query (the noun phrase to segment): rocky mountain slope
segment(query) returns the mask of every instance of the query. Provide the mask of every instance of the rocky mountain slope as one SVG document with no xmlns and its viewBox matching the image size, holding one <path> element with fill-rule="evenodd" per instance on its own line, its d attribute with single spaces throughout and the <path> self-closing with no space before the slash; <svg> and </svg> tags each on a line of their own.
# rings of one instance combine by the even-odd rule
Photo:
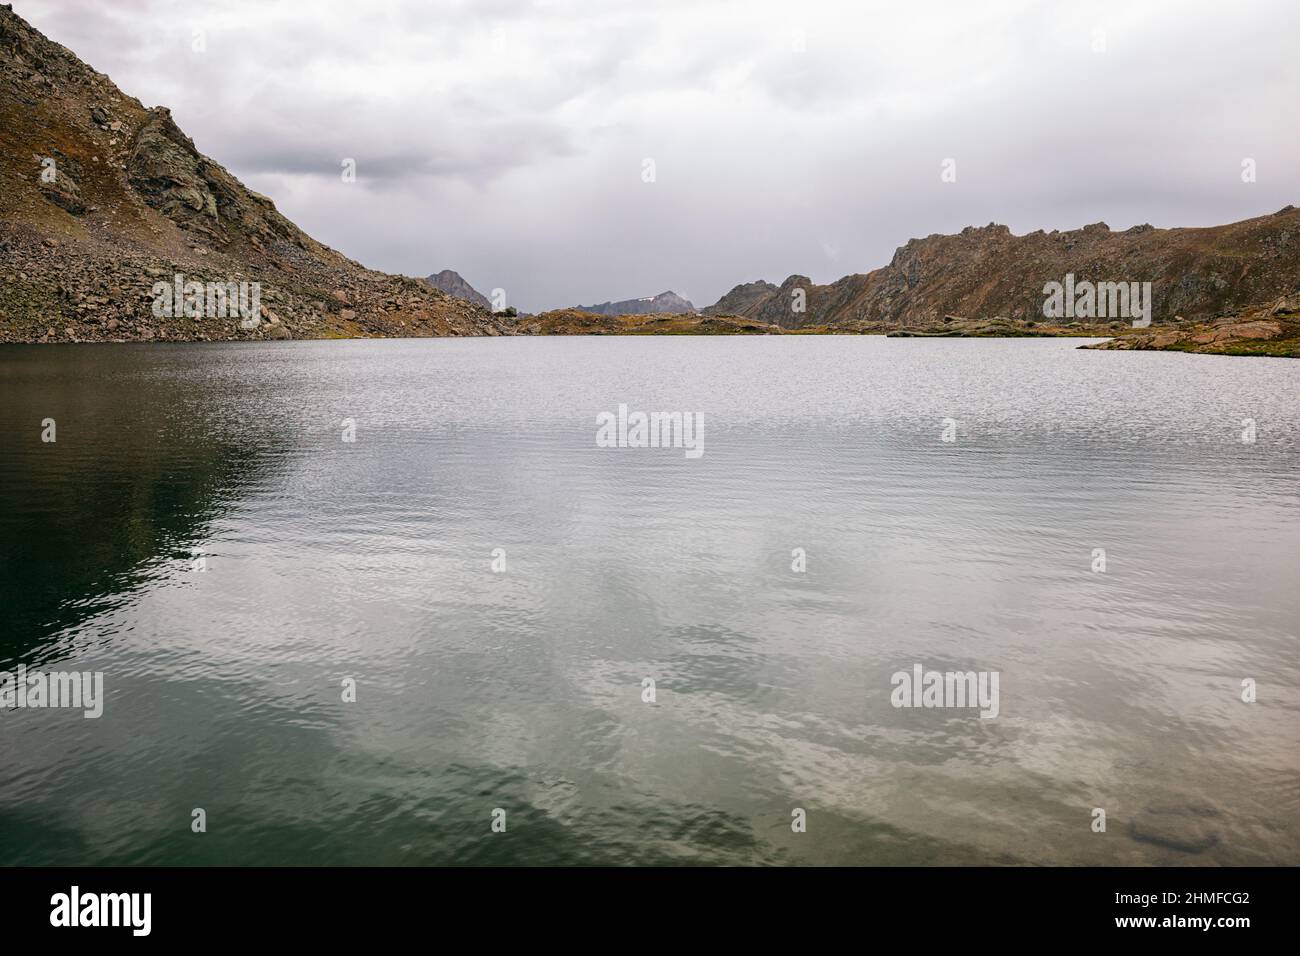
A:
<svg viewBox="0 0 1300 956">
<path fill-rule="evenodd" d="M 453 270 L 447 269 L 426 277 L 424 282 L 452 296 L 472 303 L 484 309 L 491 311 L 491 304 L 489 299 L 473 287 L 461 276 Z"/>
<path fill-rule="evenodd" d="M 741 284 L 734 287 L 713 305 L 700 310 L 704 315 L 730 315 L 753 318 L 761 308 L 778 290 L 778 286 L 762 280 Z"/>
<path fill-rule="evenodd" d="M 666 291 L 657 295 L 644 298 L 603 303 L 590 306 L 575 306 L 571 311 L 579 311 L 608 316 L 692 313 L 696 311 L 694 306 L 690 301 L 671 291 Z"/>
<path fill-rule="evenodd" d="M 216 162 L 201 153 L 162 106 L 148 109 L 63 47 L 47 39 L 5 5 L 0 5 L 0 341 L 156 340 L 501 334 L 507 328 L 487 310 L 439 291 L 419 280 L 371 271 L 308 236 L 277 211 L 271 200 L 250 190 Z M 156 316 L 156 283 L 173 283 L 179 273 L 183 282 L 259 284 L 261 313 L 245 322 L 240 316 Z"/>
<path fill-rule="evenodd" d="M 729 312 L 791 329 L 825 328 L 852 331 L 938 328 L 948 316 L 954 321 L 1004 319 L 1022 323 L 1043 322 L 1044 285 L 1072 274 L 1081 282 L 1151 282 L 1153 324 L 1211 321 L 1218 317 L 1238 314 L 1300 290 L 1300 210 L 1289 206 L 1273 214 L 1217 227 L 1160 229 L 1145 225 L 1114 233 L 1103 222 L 1070 231 L 1035 232 L 1017 237 L 1005 226 L 968 227 L 958 234 L 914 239 L 898 249 L 889 265 L 866 274 L 849 275 L 825 286 L 795 274 L 770 291 L 739 285 L 706 311 L 712 315 Z M 1129 319 L 1106 319 L 1081 325 L 1132 327 Z"/>
</svg>

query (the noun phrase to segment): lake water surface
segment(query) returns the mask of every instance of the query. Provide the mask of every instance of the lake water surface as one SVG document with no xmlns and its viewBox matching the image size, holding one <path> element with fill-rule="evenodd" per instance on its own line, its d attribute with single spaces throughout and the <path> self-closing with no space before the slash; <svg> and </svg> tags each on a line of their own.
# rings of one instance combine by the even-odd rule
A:
<svg viewBox="0 0 1300 956">
<path fill-rule="evenodd" d="M 1300 362 L 1077 350 L 1078 340 L 939 340 L 796 336 L 741 338 L 582 338 L 0 347 L 0 669 L 103 671 L 105 710 L 0 709 L 0 864 L 836 863 L 1297 864 L 1300 846 Z M 1000 674 L 999 714 L 891 706 L 891 675 L 917 666 Z M 596 447 L 596 417 L 619 407 L 703 415 L 703 456 L 677 449 Z M 194 808 L 206 811 L 207 833 L 191 832 Z M 57 441 L 42 442 L 43 420 L 55 420 Z M 1093 832 L 1094 808 L 1106 811 L 1106 833 Z M 806 832 L 791 831 L 796 807 L 806 811 Z"/>
</svg>

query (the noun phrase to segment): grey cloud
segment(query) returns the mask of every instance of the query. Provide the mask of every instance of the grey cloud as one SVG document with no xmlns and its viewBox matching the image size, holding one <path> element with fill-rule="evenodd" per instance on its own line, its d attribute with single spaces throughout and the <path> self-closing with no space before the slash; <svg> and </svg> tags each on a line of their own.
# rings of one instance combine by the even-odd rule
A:
<svg viewBox="0 0 1300 956">
<path fill-rule="evenodd" d="M 288 134 L 281 128 L 254 125 L 237 137 L 214 145 L 206 152 L 247 175 L 270 174 L 311 176 L 339 181 L 343 159 L 355 160 L 358 184 L 364 187 L 388 188 L 430 177 L 455 178 L 483 186 L 512 169 L 526 168 L 548 157 L 571 156 L 575 149 L 564 130 L 540 123 L 523 122 L 510 124 L 482 124 L 474 129 L 474 135 L 454 142 L 442 139 L 434 127 L 427 136 L 351 135 L 331 124 L 322 124 L 315 135 L 301 130 Z"/>
</svg>

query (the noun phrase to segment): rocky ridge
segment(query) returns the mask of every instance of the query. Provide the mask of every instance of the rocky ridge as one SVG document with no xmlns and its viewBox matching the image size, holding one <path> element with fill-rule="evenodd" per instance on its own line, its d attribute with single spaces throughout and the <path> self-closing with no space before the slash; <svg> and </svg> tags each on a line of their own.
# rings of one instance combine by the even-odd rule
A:
<svg viewBox="0 0 1300 956">
<path fill-rule="evenodd" d="M 1151 282 L 1153 325 L 1184 321 L 1202 323 L 1244 312 L 1300 289 L 1300 211 L 1289 205 L 1274 214 L 1216 227 L 1157 229 L 1145 224 L 1117 233 L 1101 222 L 1075 230 L 1013 235 L 1006 226 L 969 227 L 954 235 L 934 235 L 899 246 L 888 266 L 821 285 L 802 275 L 792 275 L 777 287 L 738 286 L 704 312 L 715 315 L 732 312 L 789 329 L 827 328 L 848 331 L 939 330 L 946 319 L 975 322 L 997 320 L 1029 328 L 1046 323 L 1042 313 L 1045 283 L 1063 281 L 1067 273 L 1091 282 Z M 1076 328 L 1119 331 L 1132 326 L 1127 317 L 1074 321 Z"/>
<path fill-rule="evenodd" d="M 575 306 L 571 311 L 579 311 L 608 316 L 694 313 L 696 309 L 690 301 L 672 291 L 666 291 L 657 295 L 643 298 L 610 302 L 589 306 Z"/>
<path fill-rule="evenodd" d="M 734 287 L 713 305 L 700 310 L 704 315 L 730 315 L 754 318 L 762 306 L 777 292 L 779 287 L 763 280 L 758 280 L 753 282 L 741 284 Z"/>
</svg>

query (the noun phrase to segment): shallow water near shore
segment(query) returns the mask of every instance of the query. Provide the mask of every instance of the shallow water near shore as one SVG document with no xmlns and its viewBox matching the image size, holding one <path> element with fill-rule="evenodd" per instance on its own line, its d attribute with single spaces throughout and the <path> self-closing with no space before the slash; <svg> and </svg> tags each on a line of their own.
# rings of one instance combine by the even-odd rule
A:
<svg viewBox="0 0 1300 956">
<path fill-rule="evenodd" d="M 954 340 L 776 336 L 746 338 L 515 338 L 198 345 L 0 346 L 0 670 L 104 672 L 104 716 L 26 707 L 0 711 L 0 864 L 940 864 L 1296 864 L 1300 842 L 1300 362 L 1078 350 L 1079 340 Z M 923 668 L 1000 673 L 999 714 L 891 706 L 892 674 Z M 619 407 L 702 415 L 704 450 L 596 447 L 597 416 Z M 207 833 L 191 832 L 194 809 L 206 811 Z M 1092 832 L 1095 807 L 1106 810 L 1107 832 Z M 806 833 L 791 832 L 794 809 L 806 811 Z M 43 420 L 54 419 L 58 441 L 42 442 Z"/>
</svg>

